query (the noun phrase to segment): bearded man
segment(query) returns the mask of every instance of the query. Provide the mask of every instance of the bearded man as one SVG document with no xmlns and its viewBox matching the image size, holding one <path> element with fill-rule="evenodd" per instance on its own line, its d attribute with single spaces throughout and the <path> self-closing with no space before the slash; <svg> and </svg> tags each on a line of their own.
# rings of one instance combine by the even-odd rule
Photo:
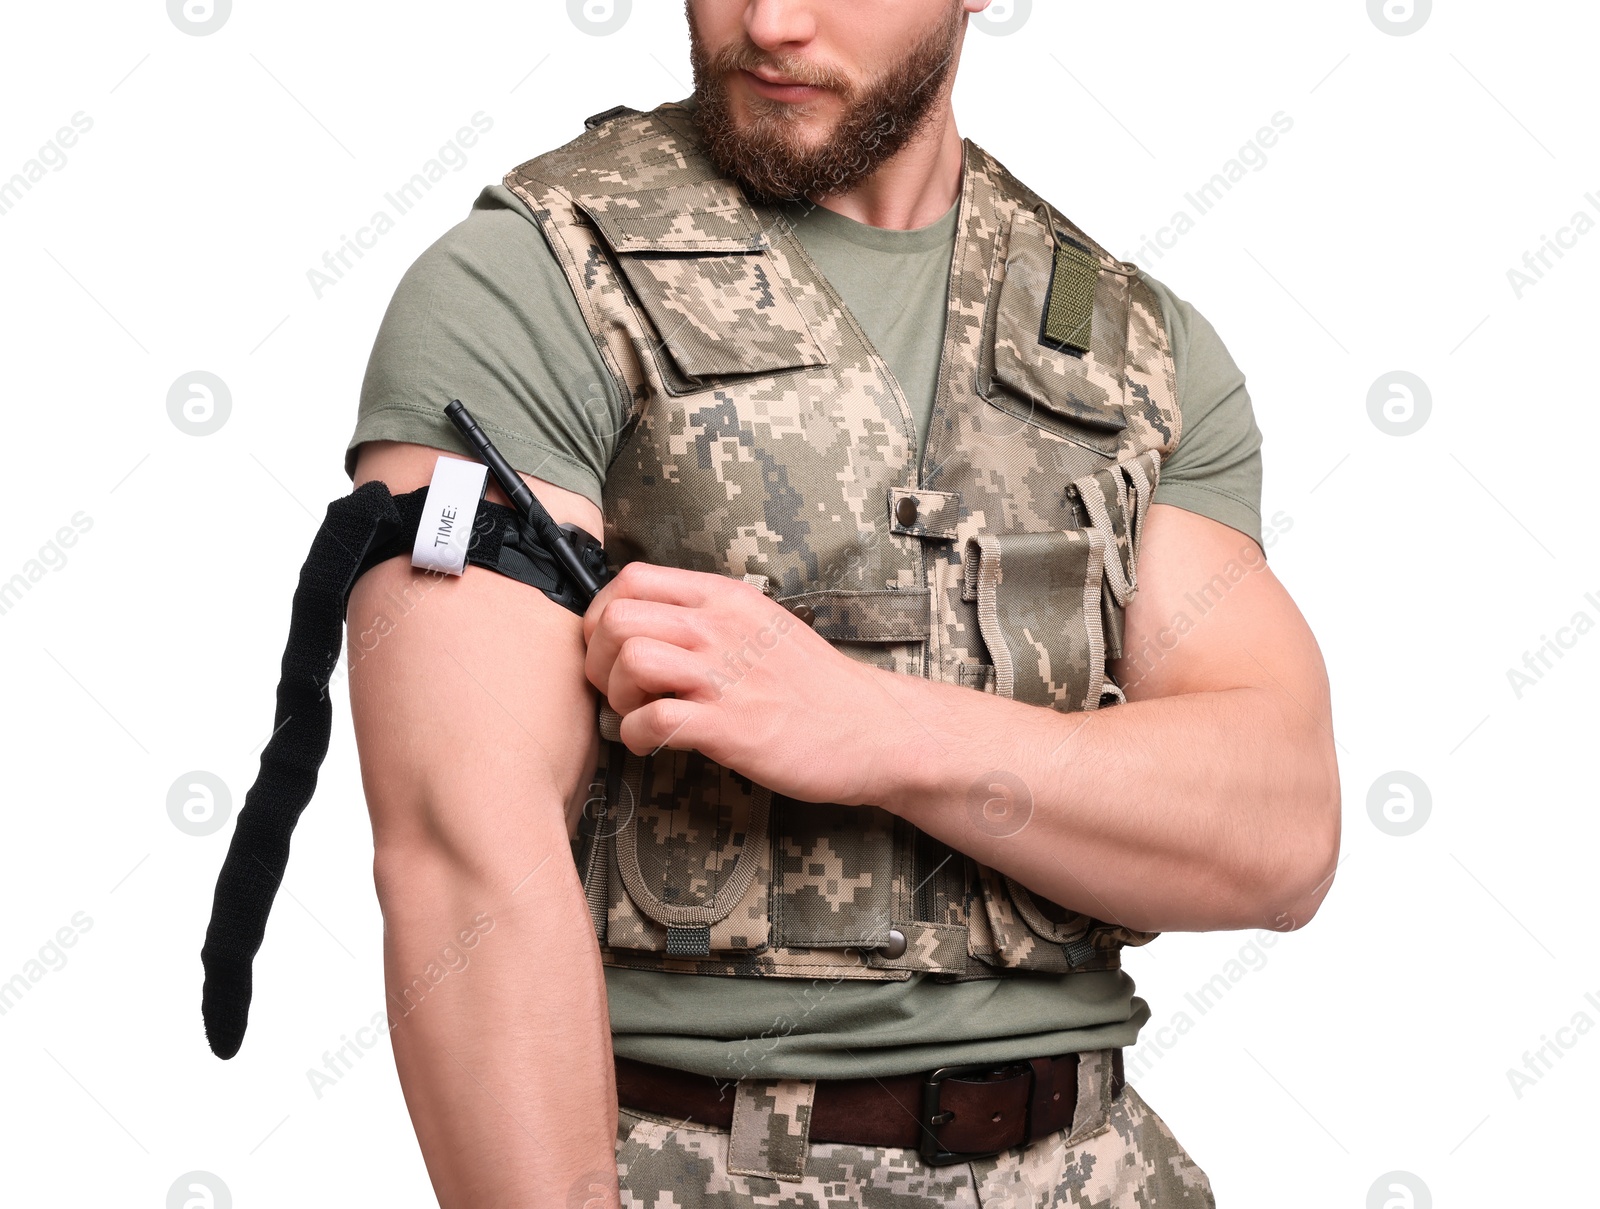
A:
<svg viewBox="0 0 1600 1209">
<path fill-rule="evenodd" d="M 480 567 L 420 595 L 417 571 L 397 557 L 364 575 L 349 601 L 353 634 L 418 598 L 351 667 L 351 697 L 374 836 L 396 1063 L 430 1175 L 442 1206 L 1169 1206 L 1213 1204 L 1208 1178 L 1126 1079 L 1121 1057 L 1151 1013 L 1121 968 L 1120 951 L 1165 931 L 1300 927 L 1317 911 L 1337 861 L 1339 800 L 1325 671 L 1313 637 L 1262 555 L 1259 439 L 1241 374 L 1197 311 L 1100 245 L 958 131 L 950 98 L 968 21 L 989 0 L 687 0 L 696 90 L 687 101 L 596 115 L 579 138 L 512 171 L 405 274 L 375 342 L 345 469 L 401 493 L 426 485 L 440 454 L 467 452 L 439 409 L 463 399 L 553 517 L 603 537 L 610 579 L 581 616 Z M 408 989 L 471 920 L 471 964 L 412 1003 Z"/>
</svg>

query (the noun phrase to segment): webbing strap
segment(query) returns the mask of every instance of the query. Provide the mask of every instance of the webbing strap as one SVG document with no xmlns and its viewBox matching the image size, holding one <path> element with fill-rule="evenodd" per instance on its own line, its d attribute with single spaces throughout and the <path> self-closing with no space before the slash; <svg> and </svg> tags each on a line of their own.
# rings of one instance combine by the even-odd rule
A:
<svg viewBox="0 0 1600 1209">
<path fill-rule="evenodd" d="M 298 577 L 277 692 L 273 732 L 261 754 L 259 772 L 244 801 L 215 887 L 212 913 L 201 954 L 205 975 L 201 1006 L 208 1043 L 219 1058 L 231 1058 L 242 1045 L 252 992 L 252 961 L 261 944 L 274 898 L 285 872 L 293 829 L 312 795 L 331 735 L 332 704 L 328 686 L 340 658 L 348 598 L 359 575 L 386 559 L 411 552 L 427 488 L 394 497 L 382 482 L 373 480 L 330 504 Z M 480 502 L 466 560 L 535 586 L 572 611 L 581 612 L 571 585 L 552 555 L 524 538 L 516 512 L 487 500 Z M 604 578 L 603 551 L 578 530 L 580 555 Z"/>
</svg>

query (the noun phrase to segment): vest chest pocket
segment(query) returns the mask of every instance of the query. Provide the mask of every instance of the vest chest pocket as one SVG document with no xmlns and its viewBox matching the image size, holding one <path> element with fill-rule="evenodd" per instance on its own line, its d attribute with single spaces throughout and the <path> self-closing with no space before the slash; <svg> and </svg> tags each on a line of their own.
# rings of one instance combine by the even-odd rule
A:
<svg viewBox="0 0 1600 1209">
<path fill-rule="evenodd" d="M 787 286 L 785 270 L 768 234 L 752 222 L 752 213 L 728 181 L 713 181 L 616 195 L 575 198 L 610 248 L 636 302 L 655 331 L 651 355 L 664 348 L 670 364 L 657 357 L 666 387 L 675 394 L 703 389 L 708 380 L 826 364 L 827 358 Z"/>
<path fill-rule="evenodd" d="M 1129 307 L 1128 277 L 1104 268 L 1088 251 L 1061 238 L 1053 238 L 1050 229 L 1032 211 L 1020 210 L 1013 216 L 1001 283 L 990 315 L 993 337 L 976 377 L 977 392 L 993 407 L 1039 429 L 1111 458 L 1118 454 L 1128 425 L 1121 403 Z"/>
</svg>

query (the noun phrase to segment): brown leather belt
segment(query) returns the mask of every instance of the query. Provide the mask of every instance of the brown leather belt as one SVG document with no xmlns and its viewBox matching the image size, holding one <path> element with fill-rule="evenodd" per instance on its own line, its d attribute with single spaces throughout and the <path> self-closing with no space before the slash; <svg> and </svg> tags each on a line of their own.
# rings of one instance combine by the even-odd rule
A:
<svg viewBox="0 0 1600 1209">
<path fill-rule="evenodd" d="M 817 1080 L 810 1122 L 809 1141 L 917 1149 L 928 1164 L 937 1165 L 990 1156 L 1071 1126 L 1078 1098 L 1079 1057 L 1076 1053 L 1011 1062 L 943 1067 L 923 1073 L 885 1077 Z M 732 1082 L 614 1056 L 618 1102 L 622 1107 L 730 1130 L 736 1093 Z M 1122 1050 L 1112 1050 L 1112 1097 L 1119 1095 L 1123 1085 Z"/>
</svg>

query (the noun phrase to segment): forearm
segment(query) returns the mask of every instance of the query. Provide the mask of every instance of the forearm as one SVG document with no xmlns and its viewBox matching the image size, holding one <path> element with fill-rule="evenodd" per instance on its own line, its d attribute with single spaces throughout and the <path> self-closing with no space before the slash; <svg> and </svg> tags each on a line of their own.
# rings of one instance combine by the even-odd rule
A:
<svg viewBox="0 0 1600 1209">
<path fill-rule="evenodd" d="M 1066 714 L 940 683 L 884 673 L 886 689 L 904 708 L 877 712 L 881 724 L 892 726 L 878 798 L 887 809 L 1047 898 L 1105 921 L 1149 931 L 1298 926 L 1308 920 L 1326 890 L 1338 841 L 1337 780 L 1331 737 L 1319 719 L 1285 694 L 1259 688 L 1239 688 L 1135 701 L 1091 713 Z"/>
<path fill-rule="evenodd" d="M 596 1206 L 617 1204 L 614 1141 L 617 1115 L 604 982 L 594 933 L 562 832 L 546 823 L 550 835 L 525 837 L 552 853 L 538 869 L 515 859 L 464 864 L 438 850 L 380 854 L 376 872 L 385 921 L 385 977 L 394 1053 L 405 1098 L 441 1209 L 517 1209 L 566 1201 L 579 1186 Z M 560 822 L 559 808 L 536 816 Z"/>
</svg>

